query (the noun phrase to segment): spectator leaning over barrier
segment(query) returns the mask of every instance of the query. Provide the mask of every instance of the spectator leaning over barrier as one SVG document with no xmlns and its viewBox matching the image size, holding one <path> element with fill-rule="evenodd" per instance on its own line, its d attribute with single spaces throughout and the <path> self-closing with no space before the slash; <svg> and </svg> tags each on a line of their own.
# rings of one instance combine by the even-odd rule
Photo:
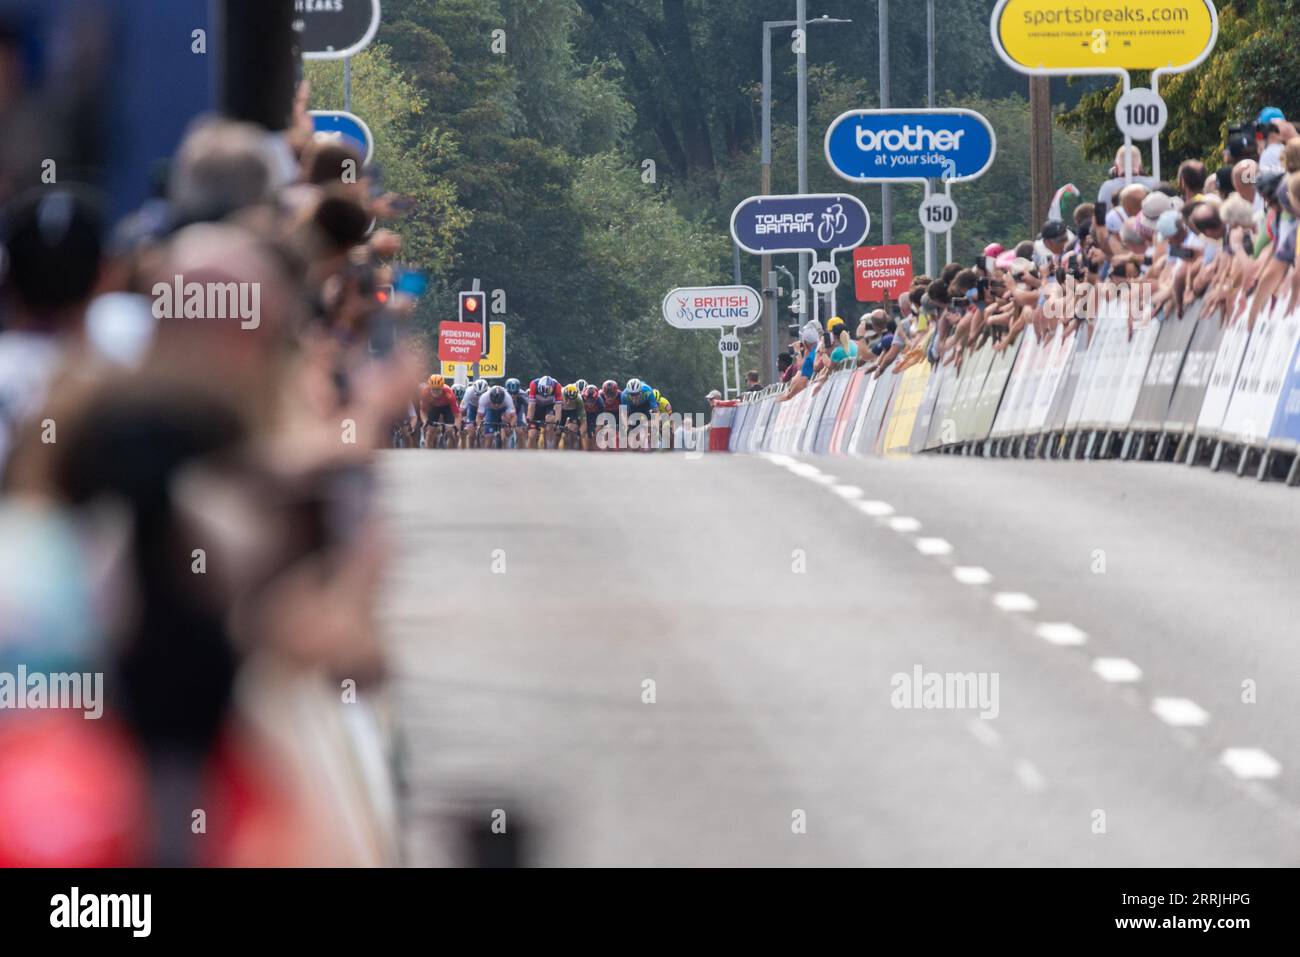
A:
<svg viewBox="0 0 1300 957">
<path fill-rule="evenodd" d="M 756 392 L 761 391 L 763 387 L 760 380 L 760 376 L 758 370 L 750 370 L 746 375 L 747 382 L 744 392 Z"/>
<path fill-rule="evenodd" d="M 782 402 L 790 400 L 806 388 L 812 379 L 820 336 L 815 323 L 810 322 L 801 329 L 799 344 L 801 358 L 797 373 L 792 377 L 789 387 L 778 400 Z"/>
<path fill-rule="evenodd" d="M 1151 177 L 1143 175 L 1143 162 L 1140 150 L 1137 146 L 1132 144 L 1127 147 L 1120 147 L 1116 154 L 1114 163 L 1109 172 L 1109 177 L 1100 187 L 1097 198 L 1097 210 L 1107 212 L 1118 203 L 1117 197 L 1119 193 L 1128 183 L 1125 174 L 1125 158 L 1132 157 L 1132 182 L 1141 184 L 1149 189 L 1154 187 L 1156 181 Z"/>
<path fill-rule="evenodd" d="M 1149 190 L 1144 184 L 1135 183 L 1123 188 L 1119 193 L 1116 206 L 1109 211 L 1106 218 L 1106 227 L 1112 243 L 1110 248 L 1112 252 L 1119 252 L 1119 236 L 1126 221 L 1140 215 L 1143 203 L 1148 196 Z"/>
<path fill-rule="evenodd" d="M 1251 210 L 1256 213 L 1263 212 L 1265 204 L 1256 187 L 1259 176 L 1259 166 L 1254 160 L 1243 160 L 1230 169 L 1230 178 L 1232 191 L 1222 195 L 1225 200 L 1235 194 L 1249 204 Z"/>
<path fill-rule="evenodd" d="M 858 354 L 858 347 L 852 340 L 843 321 L 836 316 L 832 321 L 831 326 L 832 334 L 835 338 L 835 345 L 831 353 L 831 361 L 836 364 L 849 359 L 856 359 Z"/>
<path fill-rule="evenodd" d="M 1283 169 L 1282 156 L 1285 140 L 1282 124 L 1286 120 L 1283 113 L 1278 107 L 1265 107 L 1259 114 L 1256 120 L 1256 142 L 1259 155 L 1259 164 L 1261 171 L 1265 172 Z"/>
<path fill-rule="evenodd" d="M 788 384 L 793 376 L 797 371 L 794 354 L 789 351 L 782 351 L 777 357 L 778 381 L 782 384 Z"/>
<path fill-rule="evenodd" d="M 1179 167 L 1177 175 L 1177 184 L 1184 202 L 1189 203 L 1204 191 L 1207 174 L 1205 164 L 1198 160 L 1190 159 L 1184 161 Z"/>
</svg>

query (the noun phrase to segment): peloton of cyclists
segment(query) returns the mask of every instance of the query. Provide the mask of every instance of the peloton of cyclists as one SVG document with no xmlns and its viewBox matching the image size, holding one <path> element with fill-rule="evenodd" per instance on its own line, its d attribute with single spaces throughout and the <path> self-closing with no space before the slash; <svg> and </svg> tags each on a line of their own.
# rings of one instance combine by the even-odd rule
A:
<svg viewBox="0 0 1300 957">
<path fill-rule="evenodd" d="M 409 428 L 420 433 L 422 446 L 471 448 L 503 432 L 514 437 L 514 444 L 532 448 L 547 448 L 559 429 L 573 434 L 581 448 L 590 450 L 604 444 L 596 442 L 601 415 L 621 416 L 671 416 L 673 407 L 665 395 L 634 376 L 621 389 L 616 379 L 605 380 L 599 387 L 581 378 L 566 386 L 547 374 L 530 381 L 526 389 L 518 378 L 507 379 L 503 385 L 493 386 L 487 379 L 478 379 L 466 385 L 448 382 L 442 375 L 433 374 L 419 387 L 418 398 L 408 412 Z"/>
</svg>

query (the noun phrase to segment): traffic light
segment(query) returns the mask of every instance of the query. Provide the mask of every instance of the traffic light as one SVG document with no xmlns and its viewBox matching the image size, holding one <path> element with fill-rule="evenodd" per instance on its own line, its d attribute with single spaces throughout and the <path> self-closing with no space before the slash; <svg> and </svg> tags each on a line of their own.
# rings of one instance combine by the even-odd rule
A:
<svg viewBox="0 0 1300 957">
<path fill-rule="evenodd" d="M 459 321 L 463 323 L 467 322 L 480 324 L 483 331 L 483 349 L 485 355 L 490 349 L 490 330 L 487 313 L 486 293 L 481 291 L 461 291 L 459 295 Z"/>
<path fill-rule="evenodd" d="M 460 292 L 459 297 L 459 321 L 486 324 L 486 293 L 475 291 L 471 292 Z"/>
</svg>

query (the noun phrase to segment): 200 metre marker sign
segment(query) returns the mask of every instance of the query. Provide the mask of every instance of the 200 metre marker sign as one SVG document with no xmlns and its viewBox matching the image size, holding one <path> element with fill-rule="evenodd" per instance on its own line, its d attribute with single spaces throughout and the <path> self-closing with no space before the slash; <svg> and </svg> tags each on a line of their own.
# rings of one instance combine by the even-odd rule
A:
<svg viewBox="0 0 1300 957">
<path fill-rule="evenodd" d="M 370 44 L 378 29 L 380 17 L 380 0 L 295 0 L 294 28 L 298 34 L 304 59 L 341 59 L 356 55 Z"/>
</svg>

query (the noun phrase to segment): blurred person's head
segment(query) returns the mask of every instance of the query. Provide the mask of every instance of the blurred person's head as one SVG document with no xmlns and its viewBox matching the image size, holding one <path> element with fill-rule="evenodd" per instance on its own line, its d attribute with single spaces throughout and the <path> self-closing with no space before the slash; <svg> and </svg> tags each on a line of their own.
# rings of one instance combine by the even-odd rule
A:
<svg viewBox="0 0 1300 957">
<path fill-rule="evenodd" d="M 1160 215 L 1156 227 L 1156 234 L 1165 241 L 1173 243 L 1181 243 L 1188 233 L 1183 217 L 1178 211 L 1168 210 Z"/>
<path fill-rule="evenodd" d="M 314 139 L 302 155 L 303 177 L 306 182 L 346 197 L 363 206 L 367 201 L 367 181 L 362 171 L 361 154 L 346 143 L 330 139 Z"/>
<path fill-rule="evenodd" d="M 1231 195 L 1221 206 L 1220 215 L 1227 228 L 1240 227 L 1250 230 L 1254 227 L 1254 209 L 1252 203 L 1242 195 Z"/>
<path fill-rule="evenodd" d="M 1149 190 L 1144 184 L 1134 183 L 1123 188 L 1119 195 L 1119 205 L 1125 216 L 1130 218 L 1136 216 L 1140 213 L 1143 201 L 1147 198 Z"/>
<path fill-rule="evenodd" d="M 1051 254 L 1057 256 L 1061 255 L 1069 244 L 1071 235 L 1069 230 L 1065 223 L 1058 220 L 1049 220 L 1042 228 L 1040 235 L 1043 244 Z"/>
<path fill-rule="evenodd" d="M 1256 192 L 1256 185 L 1259 174 L 1258 164 L 1253 160 L 1242 160 L 1231 169 L 1231 189 L 1222 193 L 1225 200 L 1234 192 L 1249 201 L 1253 202 Z"/>
<path fill-rule="evenodd" d="M 83 190 L 64 187 L 45 187 L 22 194 L 10 204 L 3 218 L 4 250 L 3 288 L 12 310 L 5 325 L 51 332 L 67 331 L 79 323 L 99 281 L 102 263 L 102 217 L 97 203 Z"/>
<path fill-rule="evenodd" d="M 1131 171 L 1134 176 L 1141 175 L 1143 167 L 1142 155 L 1139 147 L 1134 144 L 1119 147 L 1116 153 L 1113 170 L 1115 177 L 1124 177 L 1128 169 L 1125 162 L 1131 162 Z"/>
<path fill-rule="evenodd" d="M 1177 176 L 1178 185 L 1185 200 L 1190 200 L 1203 191 L 1207 177 L 1207 173 L 1204 163 L 1198 160 L 1190 159 L 1180 164 Z"/>
<path fill-rule="evenodd" d="M 1223 239 L 1225 230 L 1217 205 L 1207 202 L 1196 205 L 1189 214 L 1189 222 L 1194 231 L 1207 239 L 1217 241 Z"/>
<path fill-rule="evenodd" d="M 1096 208 L 1094 203 L 1083 203 L 1075 208 L 1073 215 L 1073 220 L 1077 231 L 1086 225 L 1091 225 L 1095 219 L 1095 210 Z"/>
<path fill-rule="evenodd" d="M 1034 244 L 1032 240 L 1026 240 L 1017 244 L 1014 251 L 1016 258 L 1030 260 L 1034 254 Z"/>
<path fill-rule="evenodd" d="M 960 263 L 949 263 L 943 269 L 940 274 L 940 280 L 949 286 L 960 271 L 964 268 Z"/>
<path fill-rule="evenodd" d="M 1283 150 L 1282 163 L 1284 170 L 1288 173 L 1300 172 L 1300 137 L 1294 137 L 1287 140 Z"/>
<path fill-rule="evenodd" d="M 1144 234 L 1137 219 L 1132 218 L 1125 221 L 1120 233 L 1120 240 L 1125 250 L 1135 255 L 1144 255 L 1148 247 L 1148 239 Z"/>
<path fill-rule="evenodd" d="M 1226 165 L 1216 170 L 1207 186 L 1207 192 L 1211 191 L 1224 198 L 1234 190 L 1234 166 Z"/>
<path fill-rule="evenodd" d="M 239 209 L 269 201 L 275 184 L 274 161 L 269 152 L 266 133 L 254 125 L 221 119 L 217 120 L 205 119 L 192 129 L 183 140 L 171 170 L 168 192 L 175 222 L 180 225 L 223 219 Z"/>
<path fill-rule="evenodd" d="M 274 246 L 234 225 L 202 223 L 190 226 L 175 234 L 166 246 L 150 286 L 159 323 L 149 364 L 163 375 L 191 380 L 238 401 L 260 407 L 269 416 L 272 397 L 279 386 L 278 373 L 301 309 L 297 293 Z"/>
<path fill-rule="evenodd" d="M 1174 207 L 1170 196 L 1157 192 L 1146 195 L 1139 206 L 1138 223 L 1146 235 L 1153 233 L 1160 215 Z"/>
</svg>

